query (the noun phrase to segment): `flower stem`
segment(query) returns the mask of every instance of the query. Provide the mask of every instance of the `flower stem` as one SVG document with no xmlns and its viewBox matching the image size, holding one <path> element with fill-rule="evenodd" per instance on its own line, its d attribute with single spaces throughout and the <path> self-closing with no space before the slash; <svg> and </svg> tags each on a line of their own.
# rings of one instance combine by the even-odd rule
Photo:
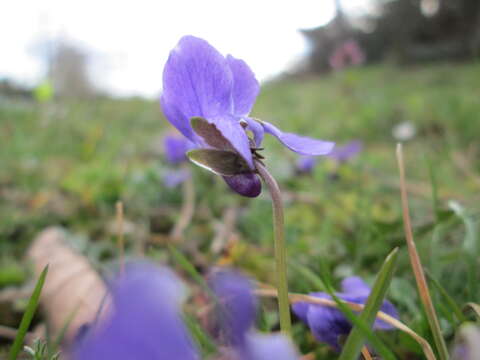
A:
<svg viewBox="0 0 480 360">
<path fill-rule="evenodd" d="M 270 195 L 272 200 L 274 235 L 274 247 L 276 267 L 278 298 L 280 323 L 281 331 L 288 335 L 291 335 L 291 321 L 289 305 L 287 273 L 286 254 L 286 250 L 284 236 L 284 218 L 281 194 L 278 184 L 265 167 L 260 162 L 256 161 L 256 167 L 260 175 L 269 189 Z"/>
</svg>

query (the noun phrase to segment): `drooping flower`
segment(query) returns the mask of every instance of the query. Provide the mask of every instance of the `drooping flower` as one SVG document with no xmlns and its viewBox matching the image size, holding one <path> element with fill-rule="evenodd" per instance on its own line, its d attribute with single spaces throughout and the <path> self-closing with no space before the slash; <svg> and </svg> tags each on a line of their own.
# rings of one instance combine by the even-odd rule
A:
<svg viewBox="0 0 480 360">
<path fill-rule="evenodd" d="M 127 267 L 125 272 L 114 285 L 111 292 L 112 302 L 109 312 L 100 324 L 90 328 L 75 347 L 73 353 L 73 360 L 100 360 L 111 359 L 120 360 L 143 359 L 168 360 L 175 359 L 194 360 L 199 359 L 198 352 L 183 323 L 180 312 L 180 308 L 184 295 L 184 289 L 179 279 L 168 269 L 145 264 L 137 264 L 132 267 Z"/>
<path fill-rule="evenodd" d="M 262 334 L 254 329 L 254 325 L 256 314 L 257 302 L 253 292 L 254 287 L 250 280 L 239 273 L 232 270 L 223 269 L 214 273 L 210 280 L 211 287 L 217 299 L 217 312 L 219 319 L 224 343 L 232 347 L 234 354 L 232 354 L 236 360 L 266 360 L 270 359 L 287 360 L 298 360 L 299 356 L 295 348 L 285 336 L 281 334 Z"/>
<path fill-rule="evenodd" d="M 348 335 L 352 328 L 351 324 L 345 316 L 338 309 L 320 305 L 303 302 L 298 302 L 292 306 L 294 313 L 304 322 L 308 325 L 314 336 L 319 341 L 329 344 L 334 350 L 338 351 L 342 350 L 339 341 L 339 337 Z M 369 286 L 359 277 L 347 277 L 342 282 L 342 292 L 336 294 L 341 300 L 359 304 L 365 304 L 371 290 Z M 388 301 L 384 301 L 380 310 L 398 319 L 398 314 L 396 309 L 393 304 Z M 392 326 L 381 320 L 374 321 L 374 329 L 379 330 L 393 330 Z M 327 293 L 319 292 L 309 294 L 317 298 L 332 299 Z"/>
<path fill-rule="evenodd" d="M 329 59 L 330 66 L 335 70 L 340 70 L 345 68 L 349 66 L 354 66 L 362 64 L 365 60 L 365 55 L 360 46 L 355 40 L 351 39 L 344 42 L 334 49 L 332 54 Z"/>
<path fill-rule="evenodd" d="M 172 165 L 179 165 L 188 160 L 186 154 L 187 152 L 196 146 L 183 136 L 166 135 L 164 139 L 164 147 L 165 157 L 168 163 Z M 169 169 L 167 173 L 164 176 L 164 183 L 169 188 L 175 187 L 189 178 L 191 175 L 189 170 L 184 168 L 178 169 Z"/>
<path fill-rule="evenodd" d="M 251 70 L 245 62 L 230 55 L 225 57 L 204 40 L 191 36 L 184 36 L 171 52 L 163 72 L 163 92 L 161 98 L 161 105 L 166 118 L 187 138 L 201 150 L 193 150 L 190 154 L 190 160 L 222 176 L 232 189 L 242 195 L 250 197 L 258 196 L 261 191 L 261 183 L 256 173 L 256 162 L 264 158 L 258 153 L 265 132 L 275 136 L 280 142 L 291 150 L 303 155 L 327 155 L 335 145 L 331 142 L 313 139 L 282 131 L 270 123 L 249 117 L 249 115 L 259 91 L 259 84 Z"/>
<path fill-rule="evenodd" d="M 338 163 L 344 163 L 350 159 L 355 156 L 362 150 L 363 146 L 362 142 L 358 140 L 354 140 L 347 143 L 342 146 L 335 146 L 331 152 L 326 156 L 334 160 Z M 303 156 L 299 157 L 295 165 L 296 173 L 303 174 L 308 174 L 312 172 L 316 164 L 318 158 L 313 156 Z"/>
</svg>

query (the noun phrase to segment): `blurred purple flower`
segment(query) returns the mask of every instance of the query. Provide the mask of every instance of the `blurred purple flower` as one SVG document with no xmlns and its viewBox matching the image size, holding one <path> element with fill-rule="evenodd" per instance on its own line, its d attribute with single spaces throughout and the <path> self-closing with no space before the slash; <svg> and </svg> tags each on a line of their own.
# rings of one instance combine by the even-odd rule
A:
<svg viewBox="0 0 480 360">
<path fill-rule="evenodd" d="M 298 158 L 296 163 L 295 166 L 297 173 L 302 174 L 311 174 L 316 164 L 316 162 L 317 158 L 313 156 L 303 156 Z M 335 149 L 331 151 L 333 151 L 336 149 L 334 148 Z"/>
<path fill-rule="evenodd" d="M 196 146 L 183 136 L 167 135 L 164 139 L 164 149 L 167 162 L 173 165 L 177 165 L 187 161 L 186 152 L 194 148 Z M 189 169 L 179 169 L 177 170 L 168 170 L 163 179 L 165 185 L 169 188 L 173 188 L 187 180 L 191 175 Z"/>
<path fill-rule="evenodd" d="M 191 172 L 187 169 L 181 169 L 177 170 L 170 170 L 165 174 L 163 178 L 165 186 L 169 188 L 173 188 L 182 183 L 186 180 L 191 177 Z"/>
<path fill-rule="evenodd" d="M 363 147 L 362 142 L 358 140 L 354 140 L 342 146 L 335 146 L 334 148 L 327 156 L 335 160 L 340 163 L 345 162 L 355 156 L 362 151 Z"/>
<path fill-rule="evenodd" d="M 100 360 L 111 359 L 120 360 L 143 359 L 168 360 L 174 359 L 191 360 L 199 359 L 198 352 L 183 323 L 180 308 L 184 294 L 183 287 L 179 279 L 168 269 L 146 264 L 137 264 L 127 268 L 125 272 L 114 285 L 111 292 L 112 304 L 108 314 L 101 323 L 90 329 L 74 348 L 73 355 L 73 360 Z"/>
<path fill-rule="evenodd" d="M 362 150 L 363 146 L 362 142 L 358 140 L 354 140 L 342 146 L 335 146 L 331 152 L 326 156 L 332 159 L 339 163 L 343 163 L 347 161 L 358 154 Z M 295 165 L 296 171 L 300 174 L 307 174 L 312 173 L 317 161 L 317 157 L 311 156 L 303 156 L 299 157 Z"/>
<path fill-rule="evenodd" d="M 191 36 L 184 36 L 171 52 L 163 73 L 163 91 L 160 102 L 165 116 L 181 133 L 199 148 L 217 149 L 232 152 L 246 165 L 242 168 L 248 169 L 231 176 L 224 176 L 224 179 L 233 190 L 244 196 L 255 197 L 261 193 L 261 183 L 256 173 L 254 160 L 260 158 L 255 149 L 260 147 L 265 132 L 274 136 L 289 149 L 303 155 L 327 155 L 333 147 L 333 143 L 309 138 L 283 132 L 270 123 L 248 117 L 259 91 L 259 84 L 251 70 L 245 62 L 230 55 L 225 57 L 204 40 Z M 206 131 L 213 136 L 207 136 L 194 131 L 190 122 L 193 117 L 203 117 L 210 126 Z M 253 134 L 253 140 L 247 134 L 247 130 Z"/>
<path fill-rule="evenodd" d="M 294 313 L 304 322 L 309 326 L 313 334 L 318 341 L 328 343 L 335 351 L 340 351 L 339 337 L 343 335 L 348 335 L 352 328 L 351 324 L 343 314 L 338 309 L 304 302 L 298 302 L 292 306 Z M 342 300 L 364 305 L 372 289 L 359 277 L 348 277 L 343 280 L 342 285 L 342 292 L 335 294 Z M 380 310 L 398 319 L 398 314 L 396 309 L 393 304 L 388 301 L 384 301 Z M 393 330 L 392 326 L 381 320 L 376 320 L 374 324 L 374 329 L 379 330 Z M 331 299 L 330 295 L 322 292 L 310 293 L 310 295 L 318 298 Z"/>
<path fill-rule="evenodd" d="M 329 59 L 330 66 L 335 70 L 340 70 L 345 68 L 349 66 L 354 66 L 362 64 L 365 60 L 365 55 L 358 43 L 355 40 L 351 39 L 344 42 L 340 45 L 336 47 Z"/>
<path fill-rule="evenodd" d="M 186 152 L 194 148 L 194 144 L 187 139 L 179 136 L 168 135 L 164 137 L 164 142 L 165 156 L 168 163 L 175 165 L 181 163 L 188 160 L 186 156 Z"/>
<path fill-rule="evenodd" d="M 245 360 L 267 360 L 271 359 L 286 360 L 295 360 L 299 359 L 298 355 L 294 347 L 287 338 L 280 334 L 270 335 L 261 334 L 253 329 L 256 315 L 257 302 L 253 292 L 254 287 L 250 280 L 239 273 L 232 270 L 223 269 L 214 273 L 210 279 L 211 288 L 217 298 L 219 319 L 224 342 L 233 348 L 238 359 Z"/>
</svg>

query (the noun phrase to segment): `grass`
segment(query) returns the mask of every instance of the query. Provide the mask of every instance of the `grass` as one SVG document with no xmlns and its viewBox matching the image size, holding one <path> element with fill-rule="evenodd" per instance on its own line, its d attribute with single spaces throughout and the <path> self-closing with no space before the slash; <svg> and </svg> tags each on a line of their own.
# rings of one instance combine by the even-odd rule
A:
<svg viewBox="0 0 480 360">
<path fill-rule="evenodd" d="M 451 310 L 469 302 L 478 303 L 478 260 L 472 259 L 471 248 L 478 248 L 478 222 L 480 211 L 480 171 L 479 116 L 480 64 L 401 69 L 387 66 L 355 69 L 321 78 L 289 79 L 265 84 L 253 112 L 254 116 L 274 123 L 284 130 L 341 142 L 360 138 L 365 144 L 364 150 L 349 163 L 339 166 L 326 159 L 320 161 L 311 176 L 294 176 L 294 156 L 268 137 L 265 142 L 266 163 L 288 197 L 285 206 L 285 235 L 288 248 L 290 291 L 301 293 L 319 290 L 309 278 L 321 272 L 321 261 L 329 267 L 335 284 L 345 276 L 357 274 L 371 283 L 387 254 L 395 247 L 399 247 L 397 266 L 387 297 L 398 306 L 402 322 L 434 344 L 416 289 L 404 238 L 393 127 L 408 121 L 416 127 L 416 136 L 404 144 L 404 150 L 412 225 L 418 252 L 429 275 L 439 283 L 430 287 L 445 340 L 450 345 L 461 320 Z M 115 222 L 115 204 L 120 200 L 124 203 L 125 255 L 127 259 L 142 249 L 155 260 L 168 261 L 182 271 L 171 254 L 161 243 L 174 225 L 182 204 L 181 190 L 164 188 L 162 178 L 170 168 L 162 157 L 162 136 L 169 129 L 156 102 L 137 99 L 122 100 L 98 99 L 83 103 L 58 103 L 41 106 L 21 100 L 0 98 L 0 197 L 0 287 L 5 288 L 26 280 L 26 274 L 21 259 L 33 236 L 47 225 L 62 224 L 70 230 L 72 243 L 84 252 L 100 270 L 106 270 L 119 255 Z M 190 165 L 193 173 L 196 197 L 196 212 L 185 234 L 185 241 L 174 245 L 191 261 L 197 272 L 203 274 L 214 264 L 227 263 L 242 269 L 262 282 L 274 284 L 271 209 L 266 192 L 258 199 L 248 200 L 229 193 L 222 180 Z M 209 251 L 225 210 L 231 207 L 239 208 L 235 229 L 237 236 L 222 253 Z M 405 334 L 393 332 L 378 334 L 400 359 L 422 359 L 421 348 Z M 315 342 L 301 323 L 295 321 L 293 333 L 303 353 L 314 352 L 318 359 L 332 358 L 327 348 Z M 1 306 L 0 325 L 16 326 L 22 312 L 21 307 Z M 275 307 L 268 303 L 264 306 L 265 330 L 277 327 Z"/>
</svg>

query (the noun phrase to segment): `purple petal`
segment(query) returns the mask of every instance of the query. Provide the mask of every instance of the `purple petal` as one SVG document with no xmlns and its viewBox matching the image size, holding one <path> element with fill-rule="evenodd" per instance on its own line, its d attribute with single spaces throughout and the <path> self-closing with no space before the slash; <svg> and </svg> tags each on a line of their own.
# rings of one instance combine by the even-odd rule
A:
<svg viewBox="0 0 480 360">
<path fill-rule="evenodd" d="M 362 142 L 357 140 L 356 141 L 352 141 L 348 143 L 343 146 L 336 146 L 327 156 L 331 157 L 339 162 L 343 162 L 348 160 L 356 155 L 362 150 L 363 146 Z"/>
<path fill-rule="evenodd" d="M 267 122 L 263 121 L 262 124 L 266 132 L 276 137 L 280 142 L 291 150 L 298 153 L 302 155 L 315 155 L 315 156 L 328 154 L 332 150 L 334 146 L 334 142 L 325 141 L 297 135 L 292 133 L 285 133 L 273 125 Z"/>
<path fill-rule="evenodd" d="M 308 310 L 311 305 L 310 303 L 304 302 L 296 302 L 292 305 L 292 309 L 295 315 L 300 318 L 303 322 L 307 323 L 308 322 L 307 317 Z M 311 296 L 320 297 L 326 297 L 328 298 L 325 293 L 321 292 L 314 292 L 316 293 L 312 293 L 308 294 Z"/>
<path fill-rule="evenodd" d="M 348 335 L 352 327 L 350 323 L 340 310 L 325 306 L 306 303 L 302 302 L 298 302 L 292 306 L 294 313 L 303 321 L 308 324 L 313 334 L 318 341 L 327 343 L 337 351 L 341 350 L 338 340 L 341 335 Z M 365 304 L 371 291 L 369 287 L 363 280 L 358 277 L 348 277 L 342 283 L 343 293 L 336 293 L 342 300 L 358 304 Z M 398 313 L 393 304 L 385 300 L 380 309 L 394 318 L 398 318 Z M 375 320 L 373 328 L 377 330 L 393 330 L 392 326 L 381 320 Z M 321 292 L 311 293 L 310 296 L 327 299 L 332 299 L 328 294 Z"/>
<path fill-rule="evenodd" d="M 171 170 L 166 173 L 163 178 L 165 186 L 168 188 L 173 188 L 182 183 L 190 177 L 191 175 L 190 171 L 187 169 L 182 169 L 178 170 Z"/>
<path fill-rule="evenodd" d="M 364 280 L 359 277 L 355 276 L 351 276 L 344 279 L 343 280 L 341 284 L 342 292 L 349 295 L 367 295 L 367 297 L 371 290 L 371 289 L 369 285 L 363 281 Z"/>
<path fill-rule="evenodd" d="M 262 125 L 257 121 L 253 119 L 247 117 L 243 119 L 247 122 L 248 125 L 247 130 L 249 130 L 253 133 L 254 137 L 255 145 L 259 148 L 263 140 L 264 134 L 264 129 Z"/>
<path fill-rule="evenodd" d="M 162 95 L 160 99 L 160 104 L 163 112 L 168 121 L 180 131 L 187 138 L 194 143 L 198 143 L 198 138 L 192 129 L 188 118 L 181 112 L 177 109 L 173 103 L 167 101 L 167 99 Z"/>
<path fill-rule="evenodd" d="M 397 310 L 394 305 L 390 302 L 386 300 L 385 300 L 380 309 L 383 312 L 387 314 L 396 319 L 399 319 L 399 315 Z M 382 320 L 376 320 L 374 323 L 374 329 L 381 330 L 394 330 L 395 328 L 390 324 Z"/>
<path fill-rule="evenodd" d="M 307 322 L 314 336 L 319 342 L 323 342 L 328 344 L 337 351 L 340 351 L 340 345 L 338 341 L 340 336 L 348 334 L 351 329 L 351 325 L 341 312 L 334 308 L 316 305 L 311 305 L 308 310 L 307 316 L 308 322 Z M 323 298 L 330 298 L 326 293 Z"/>
<path fill-rule="evenodd" d="M 206 118 L 231 113 L 232 107 L 232 96 L 233 76 L 226 59 L 217 50 L 204 40 L 191 36 L 184 36 L 171 52 L 164 69 L 163 76 L 163 87 L 162 102 L 167 119 L 185 135 L 191 131 L 189 119 L 195 116 L 200 116 Z M 184 116 L 176 118 L 176 113 L 171 110 L 171 104 Z"/>
<path fill-rule="evenodd" d="M 213 274 L 209 282 L 210 282 L 213 291 L 217 298 L 219 307 L 221 329 L 225 337 L 227 343 L 236 347 L 244 347 L 246 334 L 253 325 L 256 314 L 256 299 L 253 294 L 253 286 L 249 279 L 235 271 L 223 269 Z"/>
<path fill-rule="evenodd" d="M 182 162 L 187 161 L 186 152 L 194 148 L 194 144 L 189 141 L 183 137 L 169 135 L 164 138 L 164 144 L 165 154 L 167 161 L 171 164 L 177 164 Z"/>
<path fill-rule="evenodd" d="M 233 75 L 233 89 L 232 93 L 233 105 L 233 114 L 241 117 L 246 116 L 249 114 L 254 104 L 256 98 L 259 92 L 259 84 L 253 73 L 247 64 L 243 60 L 237 59 L 230 55 L 228 55 L 226 59 Z"/>
<path fill-rule="evenodd" d="M 253 198 L 258 196 L 261 192 L 262 185 L 260 180 L 256 174 L 252 173 L 245 174 L 241 174 L 227 177 L 227 176 L 222 177 L 231 189 L 239 194 L 244 196 Z"/>
<path fill-rule="evenodd" d="M 273 359 L 278 360 L 296 360 L 300 359 L 295 348 L 289 339 L 282 334 L 267 335 L 256 332 L 249 335 L 247 339 L 247 348 L 242 359 L 249 360 L 269 360 Z"/>
<path fill-rule="evenodd" d="M 183 296 L 182 287 L 178 278 L 167 269 L 158 268 L 152 265 L 138 265 L 132 268 L 127 267 L 126 271 L 115 285 L 112 291 L 113 304 L 110 314 L 96 327 L 91 329 L 75 347 L 73 359 L 78 360 L 95 360 L 114 359 L 119 360 L 142 359 L 152 359 L 163 360 L 180 359 L 191 360 L 200 359 L 196 349 L 184 326 L 179 310 L 180 302 Z"/>
</svg>

